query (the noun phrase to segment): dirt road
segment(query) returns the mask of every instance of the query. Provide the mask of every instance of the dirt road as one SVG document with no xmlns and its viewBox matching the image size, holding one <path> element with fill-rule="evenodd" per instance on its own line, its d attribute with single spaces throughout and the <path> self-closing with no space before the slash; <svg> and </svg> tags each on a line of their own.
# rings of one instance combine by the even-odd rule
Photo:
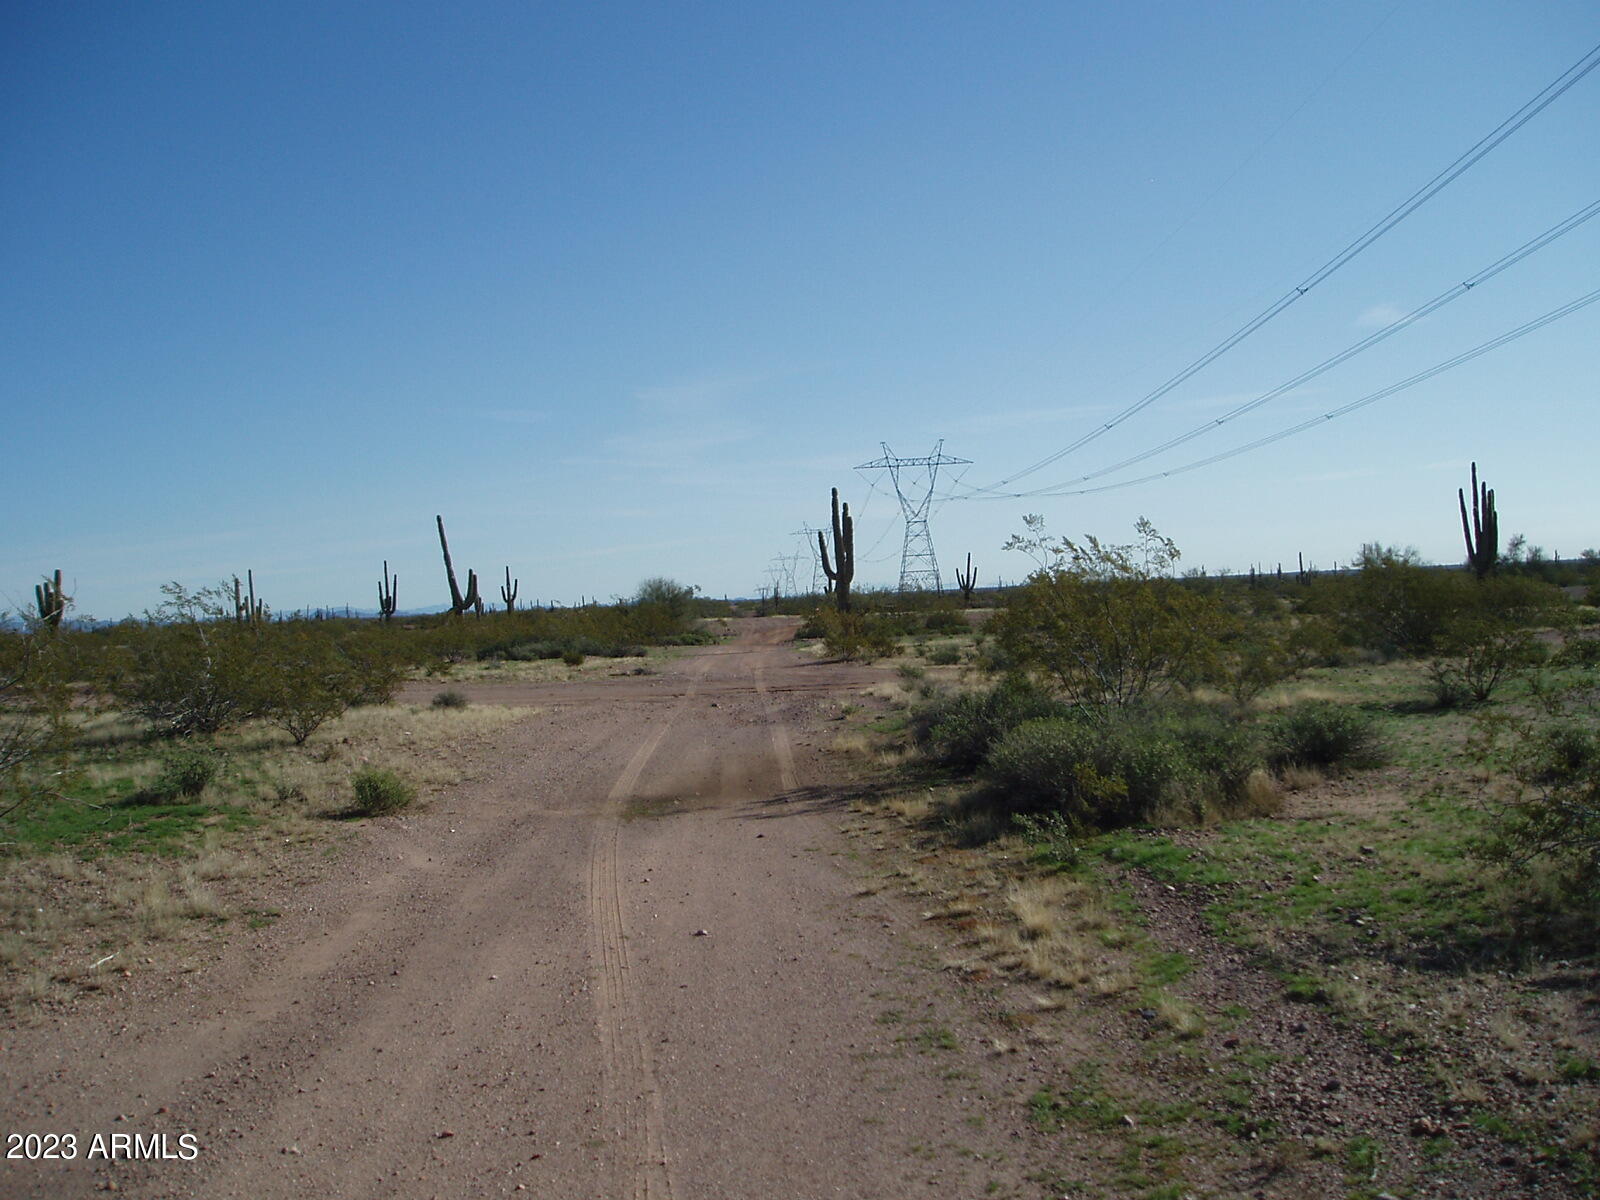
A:
<svg viewBox="0 0 1600 1200">
<path fill-rule="evenodd" d="M 829 719 L 839 696 L 871 679 L 871 671 L 811 662 L 788 645 L 792 622 L 740 622 L 737 642 L 690 654 L 661 674 L 594 684 L 508 689 L 502 697 L 544 709 L 506 735 L 480 779 L 407 816 L 374 824 L 313 883 L 291 895 L 273 928 L 236 935 L 218 964 L 169 982 L 136 978 L 89 1010 L 6 1034 L 0 1066 L 6 1133 L 74 1134 L 75 1162 L 0 1162 L 0 1194 L 73 1197 L 111 1188 L 138 1196 L 342 1197 L 530 1195 L 555 1198 L 866 1197 L 1040 1194 L 1029 1174 L 1023 1058 L 996 1054 L 930 965 L 904 902 L 863 894 L 840 835 Z M 168 1155 L 196 1154 L 145 1163 L 86 1158 L 96 1134 L 165 1135 Z"/>
</svg>

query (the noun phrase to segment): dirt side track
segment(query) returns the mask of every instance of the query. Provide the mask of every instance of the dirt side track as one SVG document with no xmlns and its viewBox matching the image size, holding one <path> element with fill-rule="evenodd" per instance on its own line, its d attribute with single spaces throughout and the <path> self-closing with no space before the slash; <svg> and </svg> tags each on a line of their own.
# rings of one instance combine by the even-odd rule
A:
<svg viewBox="0 0 1600 1200">
<path fill-rule="evenodd" d="M 491 770 L 416 814 L 375 824 L 315 882 L 285 900 L 285 917 L 266 931 L 238 934 L 214 967 L 169 982 L 139 979 L 69 1015 L 5 1032 L 0 1074 L 5 1132 L 76 1133 L 77 1163 L 0 1162 L 0 1195 L 81 1196 L 111 1187 L 136 1196 L 279 1197 L 487 1196 L 701 1198 L 1035 1194 L 1024 1110 L 1026 1061 L 992 1053 L 962 1006 L 925 967 L 903 903 L 856 895 L 828 792 L 827 698 L 868 678 L 860 669 L 816 665 L 787 646 L 793 622 L 742 622 L 739 641 L 681 658 L 668 676 L 618 680 L 601 694 L 539 695 L 549 708 L 507 735 Z M 193 1162 L 87 1162 L 80 1155 L 95 1133 L 195 1134 L 201 1151 Z M 937 1028 L 937 1051 L 910 1035 Z"/>
</svg>

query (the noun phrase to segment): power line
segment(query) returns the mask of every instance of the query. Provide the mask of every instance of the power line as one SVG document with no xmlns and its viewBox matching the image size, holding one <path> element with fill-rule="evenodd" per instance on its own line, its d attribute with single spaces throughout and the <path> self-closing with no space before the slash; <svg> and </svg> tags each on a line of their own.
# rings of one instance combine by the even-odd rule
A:
<svg viewBox="0 0 1600 1200">
<path fill-rule="evenodd" d="M 1482 344 L 1391 385 L 1315 417 L 1233 448 L 1174 468 L 1123 481 L 1086 488 L 1050 493 L 1061 496 L 1080 496 L 1107 492 L 1184 474 L 1277 442 L 1396 394 L 1503 346 L 1600 300 L 1600 288 Z"/>
<path fill-rule="evenodd" d="M 1600 213 L 1600 201 L 1596 201 L 1507 254 L 1468 278 L 1349 347 L 1256 398 L 1163 443 L 1066 482 L 1009 495 L 1014 498 L 1068 494 L 1062 490 L 1118 471 L 1188 442 L 1268 403 L 1334 368 L 1431 314 L 1576 229 Z"/>
<path fill-rule="evenodd" d="M 975 488 L 974 492 L 992 492 L 1054 463 L 1095 440 L 1155 402 L 1253 334 L 1311 290 L 1356 257 L 1511 136 L 1600 64 L 1599 44 L 1524 105 L 1299 284 L 1200 357 L 1103 424 L 1028 467 L 987 487 Z"/>
</svg>

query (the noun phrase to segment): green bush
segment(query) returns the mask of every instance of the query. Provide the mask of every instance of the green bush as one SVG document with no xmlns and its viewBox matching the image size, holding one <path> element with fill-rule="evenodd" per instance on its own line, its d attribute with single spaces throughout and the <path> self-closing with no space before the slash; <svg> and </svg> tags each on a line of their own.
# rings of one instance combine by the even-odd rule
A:
<svg viewBox="0 0 1600 1200">
<path fill-rule="evenodd" d="M 1552 659 L 1552 666 L 1564 668 L 1579 668 L 1583 669 L 1600 667 L 1600 636 L 1571 636 Z"/>
<path fill-rule="evenodd" d="M 435 708 L 462 709 L 468 707 L 469 701 L 466 695 L 459 690 L 449 689 L 438 693 L 432 698 L 431 705 Z"/>
<path fill-rule="evenodd" d="M 1475 614 L 1452 621 L 1440 641 L 1440 655 L 1429 662 L 1428 668 L 1438 702 L 1443 707 L 1487 703 L 1501 684 L 1532 669 L 1548 658 L 1548 651 L 1530 629 L 1518 627 L 1501 618 Z"/>
<path fill-rule="evenodd" d="M 1170 575 L 1179 555 L 1173 543 L 1142 518 L 1137 525 L 1140 543 L 1115 547 L 1090 536 L 1081 544 L 1067 539 L 1013 538 L 1006 548 L 1022 549 L 1049 561 L 1015 592 L 989 624 L 998 654 L 1006 661 L 1049 678 L 1066 696 L 1095 706 L 1130 707 L 1196 682 L 1214 659 L 1225 616 L 1215 595 L 1187 586 Z M 1042 519 L 1029 517 L 1030 532 L 1042 529 Z"/>
<path fill-rule="evenodd" d="M 1496 731 L 1510 769 L 1512 790 L 1509 797 L 1495 797 L 1489 804 L 1487 831 L 1478 852 L 1516 877 L 1540 880 L 1569 901 L 1585 906 L 1600 905 L 1600 724 L 1592 691 L 1576 712 L 1562 713 L 1555 723 L 1541 727 L 1527 722 L 1515 722 Z"/>
<path fill-rule="evenodd" d="M 562 662 L 569 667 L 577 667 L 582 665 L 586 660 L 586 656 L 581 650 L 575 649 L 570 649 L 563 652 L 561 656 Z"/>
<path fill-rule="evenodd" d="M 1375 720 L 1361 709 L 1325 701 L 1313 701 L 1292 707 L 1274 715 L 1266 724 L 1268 763 L 1277 770 L 1290 765 L 1306 767 L 1365 767 L 1378 765 L 1386 754 Z"/>
<path fill-rule="evenodd" d="M 926 658 L 930 664 L 943 666 L 956 665 L 961 661 L 961 653 L 959 647 L 952 644 L 946 644 L 935 647 L 927 653 Z"/>
<path fill-rule="evenodd" d="M 921 625 L 925 630 L 932 633 L 969 633 L 970 628 L 963 614 L 956 609 L 936 609 L 925 616 Z"/>
<path fill-rule="evenodd" d="M 358 771 L 350 778 L 355 798 L 351 809 L 352 815 L 372 817 L 384 815 L 398 811 L 410 805 L 415 799 L 415 788 L 396 773 L 387 769 L 367 767 Z"/>
<path fill-rule="evenodd" d="M 1107 829 L 1169 816 L 1196 819 L 1238 807 L 1245 798 L 1248 779 L 1263 763 L 1249 728 L 1209 709 L 1165 707 L 1119 712 L 1095 720 L 1082 713 L 1072 717 L 1050 717 L 1024 722 L 1004 736 L 990 752 L 984 772 L 1009 811 L 1054 813 L 1076 827 Z"/>
<path fill-rule="evenodd" d="M 821 630 L 824 647 L 829 653 L 846 660 L 870 660 L 895 654 L 899 649 L 894 620 L 875 614 L 855 611 L 842 613 L 825 605 L 814 610 L 811 618 Z"/>
<path fill-rule="evenodd" d="M 965 771 L 976 770 L 986 759 L 993 745 L 1018 725 L 1040 717 L 1068 715 L 1072 709 L 1024 679 L 1016 678 L 1002 682 L 987 691 L 975 691 L 940 697 L 912 712 L 911 727 L 914 739 L 928 756 L 946 766 Z"/>
<path fill-rule="evenodd" d="M 219 757 L 212 751 L 191 748 L 173 751 L 163 756 L 161 773 L 151 784 L 135 793 L 124 803 L 135 804 L 164 804 L 180 799 L 193 799 L 201 795 L 206 787 L 215 779 L 220 767 Z"/>
</svg>

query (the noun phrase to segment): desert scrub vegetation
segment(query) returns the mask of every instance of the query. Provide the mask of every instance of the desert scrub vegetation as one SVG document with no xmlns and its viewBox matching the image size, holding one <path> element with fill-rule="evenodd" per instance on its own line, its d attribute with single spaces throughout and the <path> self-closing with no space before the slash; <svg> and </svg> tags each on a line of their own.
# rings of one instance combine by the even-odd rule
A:
<svg viewBox="0 0 1600 1200">
<path fill-rule="evenodd" d="M 693 591 L 667 580 L 652 580 L 626 601 L 604 606 L 372 621 L 271 619 L 263 608 L 238 606 L 230 588 L 165 587 L 163 605 L 141 618 L 89 628 L 43 622 L 0 624 L 0 864 L 9 879 L 33 879 L 45 904 L 15 905 L 0 915 L 0 942 L 30 986 L 6 991 L 6 999 L 69 996 L 80 975 L 64 962 L 155 930 L 174 944 L 249 912 L 249 881 L 262 859 L 326 837 L 330 816 L 395 812 L 411 800 L 459 781 L 473 749 L 505 725 L 533 715 L 530 709 L 395 706 L 391 701 L 404 678 L 465 663 L 493 662 L 517 646 L 554 646 L 554 653 L 641 653 L 647 645 L 711 640 L 694 627 Z M 120 902 L 130 888 L 169 898 L 143 906 Z M 197 892 L 194 871 L 230 864 Z M 159 920 L 127 927 L 134 911 L 159 914 Z"/>
<path fill-rule="evenodd" d="M 384 768 L 365 767 L 352 774 L 351 783 L 354 799 L 349 811 L 349 815 L 369 817 L 388 815 L 409 806 L 416 798 L 416 788 L 395 772 Z"/>
<path fill-rule="evenodd" d="M 957 863 L 931 913 L 958 913 L 970 970 L 1000 967 L 1100 1001 L 1117 996 L 1176 1045 L 1197 1044 L 1219 1023 L 1270 1033 L 1271 1020 L 1327 1022 L 1369 1047 L 1375 1061 L 1416 1073 L 1445 1113 L 1581 1187 L 1600 1180 L 1591 1129 L 1600 1091 L 1586 1064 L 1599 1061 L 1586 1002 L 1599 987 L 1600 845 L 1599 645 L 1565 596 L 1534 575 L 1427 568 L 1408 552 L 1367 546 L 1354 570 L 1336 575 L 1222 580 L 1175 576 L 1170 544 L 1146 527 L 1132 547 L 1048 542 L 1029 524 L 1042 567 L 994 618 L 982 656 L 991 678 L 914 703 L 907 727 L 920 755 L 900 777 L 926 798 L 883 810 L 916 839 L 916 889 L 937 894 L 940 862 Z M 1203 958 L 1217 945 L 1269 981 L 1260 1021 L 1244 1006 L 1221 1012 L 1202 981 L 1162 976 L 1163 954 Z M 1246 1079 L 1223 1106 L 1239 1136 L 1267 1136 Z M 960 881 L 993 874 L 982 890 Z"/>
</svg>

